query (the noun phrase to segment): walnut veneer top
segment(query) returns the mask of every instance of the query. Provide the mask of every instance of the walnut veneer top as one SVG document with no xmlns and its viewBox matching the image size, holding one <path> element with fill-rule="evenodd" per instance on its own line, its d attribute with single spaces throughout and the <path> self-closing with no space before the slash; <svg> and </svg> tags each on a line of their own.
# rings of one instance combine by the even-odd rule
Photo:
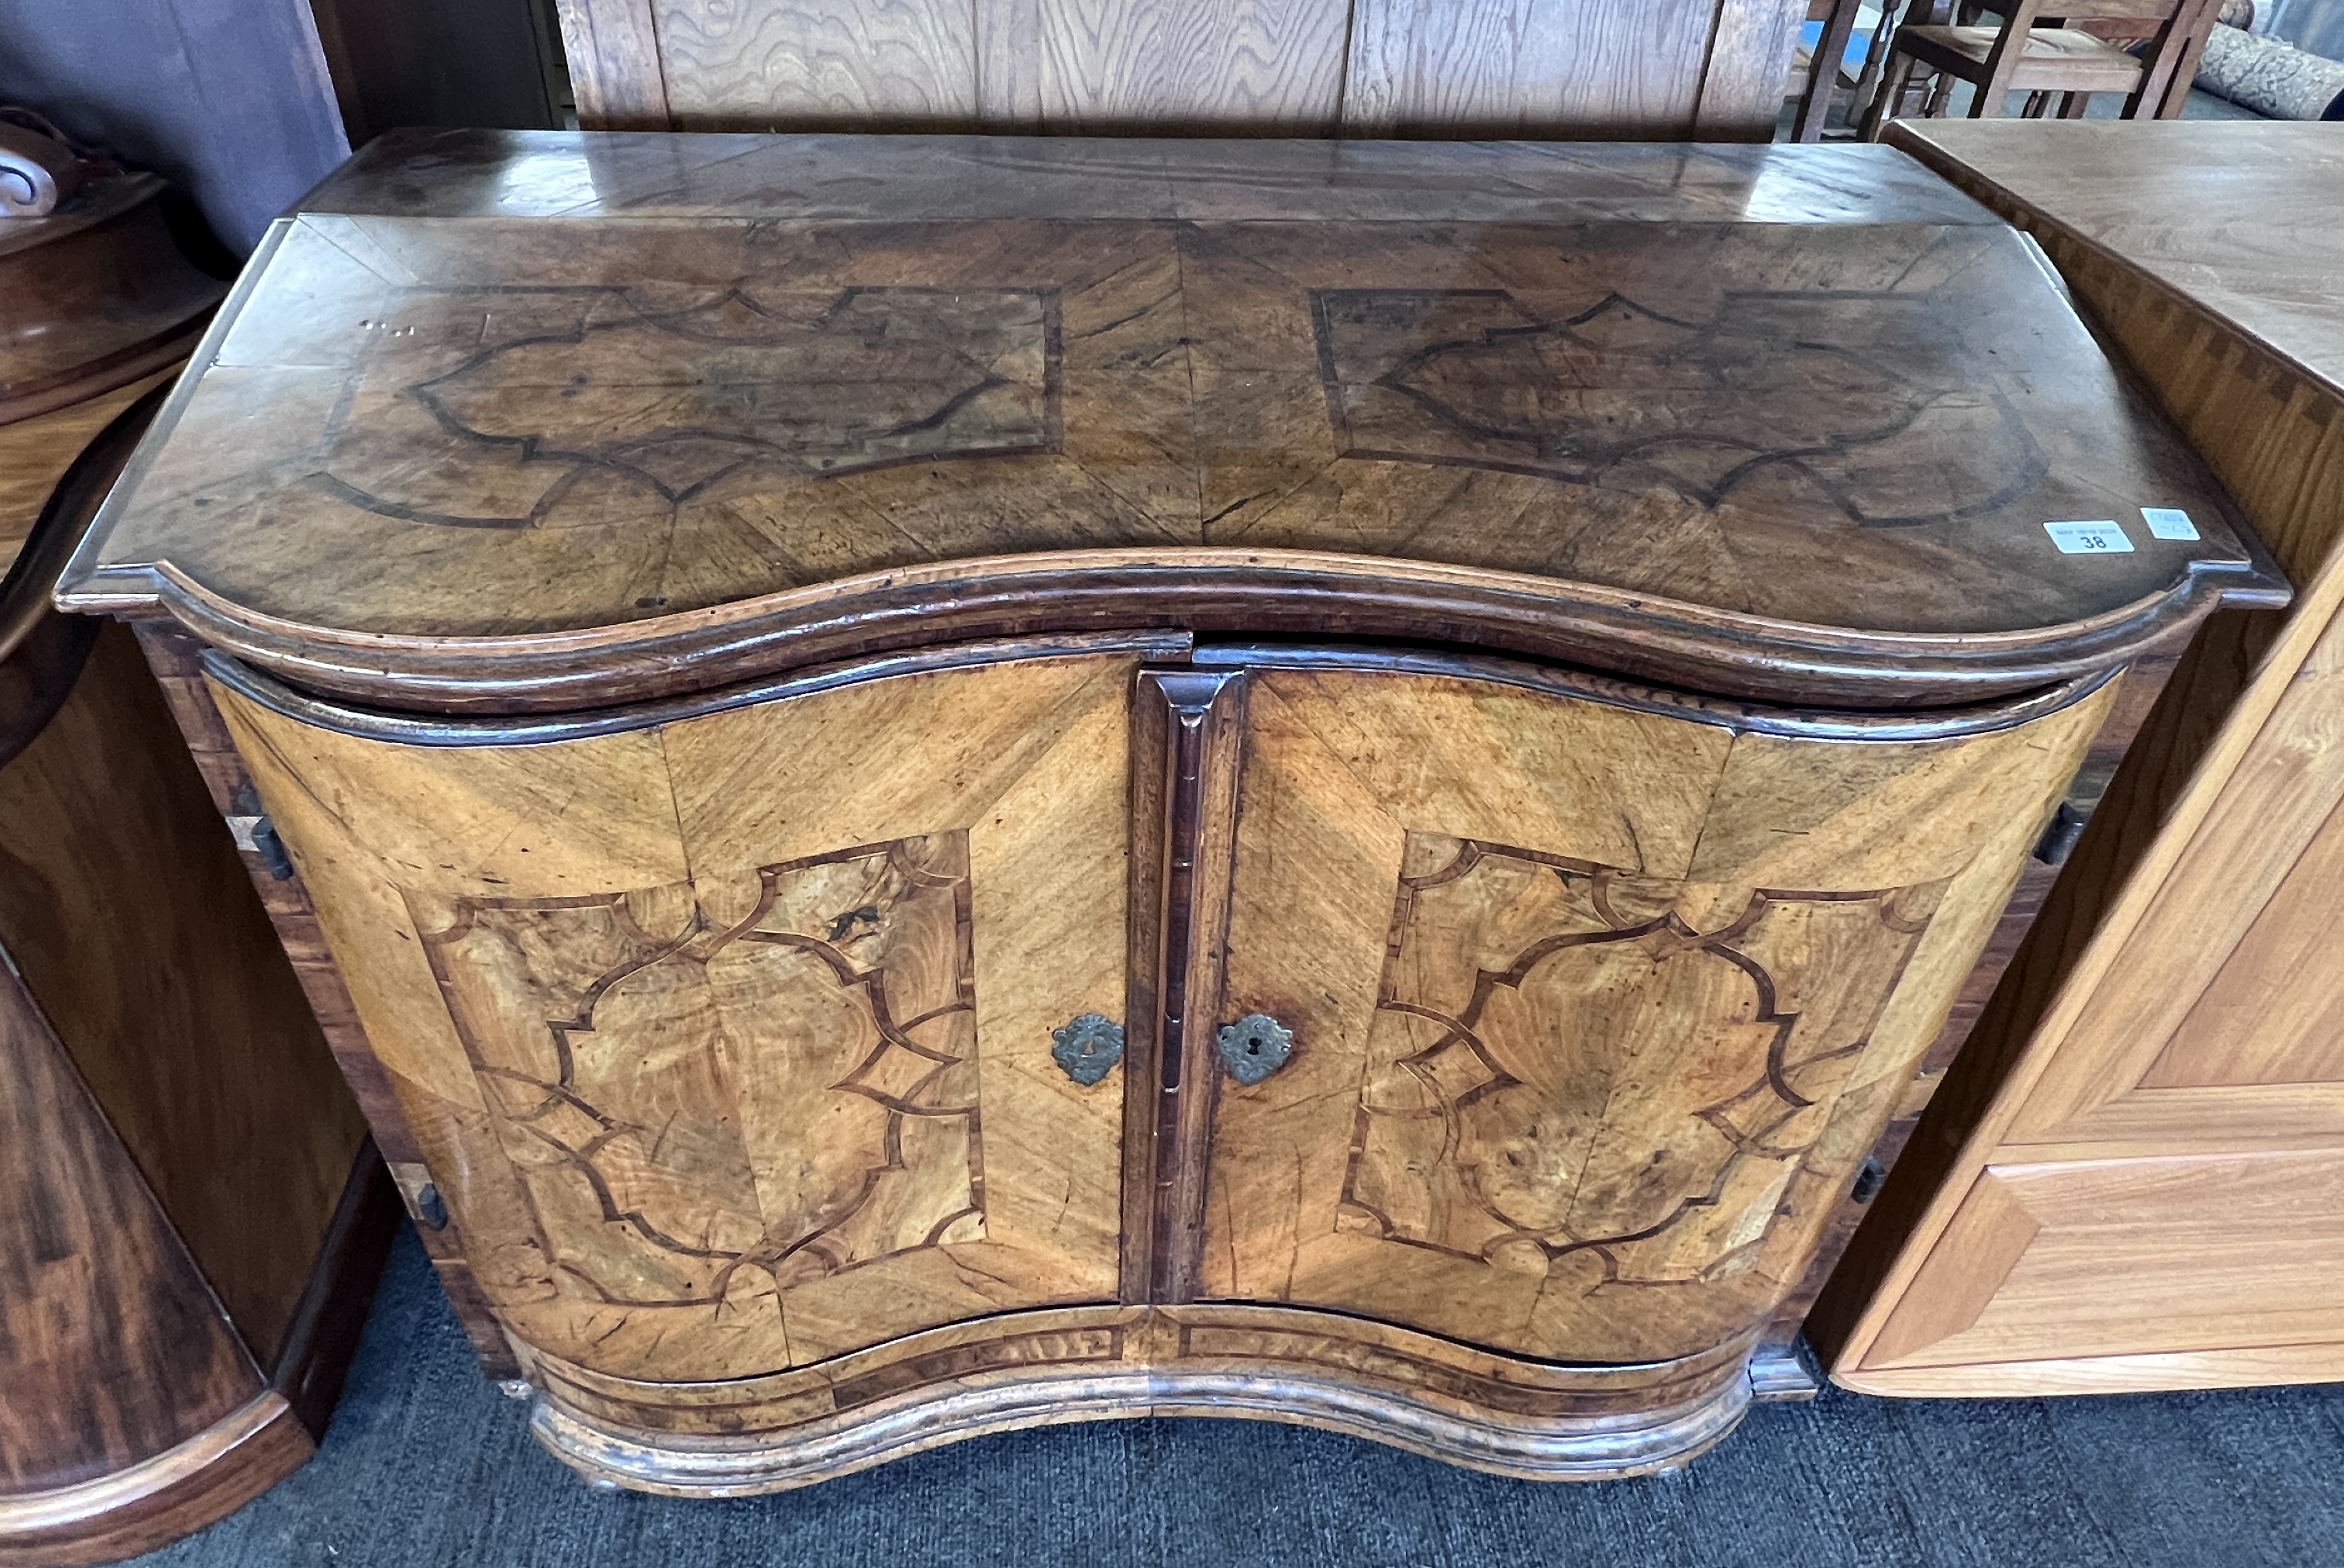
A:
<svg viewBox="0 0 2344 1568">
<path fill-rule="evenodd" d="M 379 141 L 274 229 L 72 572 L 62 599 L 76 608 L 175 613 L 216 642 L 307 685 L 403 708 L 513 711 L 626 701 L 882 647 L 971 635 L 1158 625 L 1228 632 L 1346 632 L 1507 647 L 1735 695 L 1862 707 L 1970 701 L 2111 665 L 2227 594 L 2265 603 L 2284 592 L 2199 462 L 2107 360 L 2029 244 L 1890 149 L 454 134 Z M 2062 554 L 2046 521 L 2120 520 L 2130 551 Z M 2152 539 L 2141 506 L 2185 509 L 2201 539 Z"/>
</svg>

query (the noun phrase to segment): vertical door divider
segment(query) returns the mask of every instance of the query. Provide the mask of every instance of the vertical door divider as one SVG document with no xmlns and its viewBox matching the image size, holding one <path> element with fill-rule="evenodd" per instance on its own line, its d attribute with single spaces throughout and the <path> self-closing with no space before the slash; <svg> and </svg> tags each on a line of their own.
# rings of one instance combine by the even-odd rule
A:
<svg viewBox="0 0 2344 1568">
<path fill-rule="evenodd" d="M 1212 1092 L 1212 1032 L 1221 994 L 1234 850 L 1245 688 L 1245 672 L 1147 669 L 1140 672 L 1132 733 L 1132 895 L 1127 1037 L 1122 1296 L 1127 1301 L 1183 1302 L 1196 1296 Z"/>
</svg>

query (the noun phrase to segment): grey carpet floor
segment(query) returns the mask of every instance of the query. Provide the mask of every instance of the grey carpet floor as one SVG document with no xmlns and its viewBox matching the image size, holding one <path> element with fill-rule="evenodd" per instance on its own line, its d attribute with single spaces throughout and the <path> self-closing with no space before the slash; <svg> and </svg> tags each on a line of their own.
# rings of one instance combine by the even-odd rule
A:
<svg viewBox="0 0 2344 1568">
<path fill-rule="evenodd" d="M 1443 1568 L 1482 1564 L 1663 1568 L 2011 1565 L 2026 1568 L 2228 1568 L 2344 1564 L 2344 1387 L 2028 1401 L 1894 1401 L 1831 1391 L 1812 1405 L 1760 1407 L 1720 1448 L 1678 1474 L 1611 1484 L 1561 1485 L 1505 1482 L 1315 1431 L 1237 1421 L 1171 1421 L 1065 1427 L 974 1441 L 802 1492 L 713 1503 L 590 1492 L 526 1436 L 525 1410 L 483 1381 L 412 1237 L 402 1233 L 338 1418 L 318 1459 L 268 1495 L 196 1537 L 139 1561 L 156 1567 L 624 1568 L 655 1564 L 1051 1568 L 1051 1564 Z"/>
</svg>

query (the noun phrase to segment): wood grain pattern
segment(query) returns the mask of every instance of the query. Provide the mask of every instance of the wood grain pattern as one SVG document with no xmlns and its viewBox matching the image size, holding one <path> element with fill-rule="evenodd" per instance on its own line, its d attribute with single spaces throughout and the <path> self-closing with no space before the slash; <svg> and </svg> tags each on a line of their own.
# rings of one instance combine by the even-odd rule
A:
<svg viewBox="0 0 2344 1568">
<path fill-rule="evenodd" d="M 1408 0 L 750 0 L 733 6 L 692 0 L 561 0 L 582 126 L 602 128 L 904 130 L 967 125 L 1028 133 L 1086 127 L 1129 133 L 1642 137 L 1766 138 L 1779 106 L 1800 7 L 1784 0 L 1726 0 L 1726 4 L 1601 5 L 1583 0 L 1483 0 L 1445 7 Z"/>
<path fill-rule="evenodd" d="M 1576 0 L 1512 0 L 1462 8 L 1420 0 L 1355 0 L 1344 104 L 1344 126 L 1353 134 L 1406 136 L 1431 134 L 1643 137 L 1690 136 L 1718 8 L 1714 4 L 1588 5 Z"/>
<path fill-rule="evenodd" d="M 0 987 L 1 1158 L 7 1169 L 0 1189 L 0 1317 L 10 1347 L 10 1394 L 0 1420 L 0 1490 L 12 1498 L 91 1481 L 144 1461 L 194 1437 L 264 1391 L 265 1381 L 65 1053 L 22 986 L 10 975 Z"/>
<path fill-rule="evenodd" d="M 734 129 L 947 130 L 970 127 L 978 111 L 978 7 L 962 0 L 753 0 L 743 5 L 709 5 L 698 0 L 650 0 L 660 50 L 656 69 L 664 82 L 673 129 L 700 131 Z M 581 102 L 581 124 L 590 123 Z"/>
<path fill-rule="evenodd" d="M 2006 232 L 1962 225 L 1581 222 L 1468 228 L 1409 220 L 1420 200 L 1406 184 L 1349 205 L 1387 222 L 913 220 L 863 226 L 500 220 L 445 224 L 318 212 L 290 221 L 231 309 L 207 374 L 176 399 L 66 584 L 76 608 L 177 616 L 207 640 L 293 683 L 394 709 L 487 712 L 601 707 L 897 646 L 1121 626 L 1394 636 L 1504 648 L 1766 702 L 1879 708 L 1987 700 L 2122 663 L 2221 600 L 2272 602 L 2278 584 L 2215 486 L 2115 373 L 2027 248 Z M 2097 515 L 2117 497 L 2187 509 L 2202 537 L 2080 557 L 2056 549 L 2045 521 Z M 1642 155 L 1582 153 L 1588 194 L 1642 168 Z M 227 435 L 260 420 L 279 436 L 266 451 Z M 801 143 L 753 143 L 783 175 Z"/>
<path fill-rule="evenodd" d="M 167 369 L 136 379 L 86 401 L 0 426 L 0 575 L 15 561 L 45 503 L 70 464 L 102 430 L 139 398 L 177 373 Z"/>
<path fill-rule="evenodd" d="M 0 238 L 0 430 L 44 413 L 88 401 L 181 361 L 226 287 L 194 266 L 183 254 L 163 215 L 164 181 L 152 174 L 99 174 L 50 215 L 11 218 Z M 64 453 L 68 460 L 87 440 L 86 432 Z"/>
<path fill-rule="evenodd" d="M 1989 1167 L 1865 1356 L 1867 1371 L 2190 1352 L 2326 1342 L 2344 1308 L 2344 1226 L 2328 1198 L 2344 1171 L 2344 1153 L 2333 1150 Z"/>
<path fill-rule="evenodd" d="M 272 1364 L 365 1130 L 309 1012 L 128 632 L 106 627 L 74 696 L 25 754 L 0 774 L 0 939 L 262 1365 Z M 268 1180 L 226 1182 L 218 1173 L 243 1168 L 256 1148 L 269 1150 Z"/>
<path fill-rule="evenodd" d="M 540 748 L 414 749 L 359 741 L 295 725 L 233 693 L 214 693 L 308 885 L 377 1057 L 399 1096 L 483 1289 L 520 1339 L 581 1363 L 659 1379 L 764 1373 L 979 1312 L 1116 1295 L 1121 1077 L 1083 1088 L 1049 1058 L 1049 1030 L 1083 1012 L 1122 1010 L 1127 656 L 1032 660 L 867 683 L 642 732 Z"/>
<path fill-rule="evenodd" d="M 317 1444 L 282 1393 L 272 1391 L 261 1393 L 171 1449 L 110 1475 L 36 1493 L 0 1497 L 0 1568 L 74 1568 L 112 1563 L 162 1548 L 234 1512 L 307 1462 Z"/>
<path fill-rule="evenodd" d="M 1720 0 L 1715 28 L 1707 53 L 1692 132 L 1697 139 L 1772 140 L 1808 6 L 1793 0 Z"/>
<path fill-rule="evenodd" d="M 1339 122 L 1349 6 L 1344 0 L 977 0 L 975 77 L 977 115 L 988 130 L 1159 134 L 1168 127 L 1209 128 L 1215 135 L 1329 134 Z"/>
<path fill-rule="evenodd" d="M 673 126 L 653 0 L 554 0 L 576 108 L 581 126 L 610 130 L 670 130 Z"/>
<path fill-rule="evenodd" d="M 1755 1329 L 1803 1272 L 1824 1220 L 1975 963 L 2040 823 L 2066 786 L 2114 693 L 2107 691 L 2036 725 L 1937 746 L 1791 741 L 1421 677 L 1265 670 L 1252 692 L 1225 1015 L 1265 1011 L 1298 1031 L 1297 1057 L 1261 1086 L 1219 1083 L 1203 1263 L 1207 1296 L 1327 1306 L 1542 1359 L 1625 1361 L 1683 1355 Z"/>
<path fill-rule="evenodd" d="M 2339 339 L 2299 305 L 2304 257 L 2278 206 L 2258 231 L 2228 193 L 2200 210 L 2182 192 L 2193 180 L 2214 200 L 2209 149 L 2183 127 L 2153 127 L 2162 159 L 2148 180 L 2167 212 L 2202 212 L 2203 223 L 2141 225 L 2142 187 L 2127 187 L 2095 135 L 2066 141 L 2057 175 L 2023 148 L 2030 127 L 1932 127 L 1896 134 L 2036 231 L 2113 339 L 2126 349 L 2304 587 L 2298 611 L 2256 627 L 2220 618 L 2200 638 L 2046 909 L 2043 924 L 1979 1026 L 1980 1049 L 1957 1067 L 1915 1139 L 1921 1158 L 1894 1178 L 1814 1320 L 1843 1379 L 1885 1392 L 2054 1391 L 2329 1376 L 2335 1309 L 2222 1241 L 2208 1215 L 2317 1264 L 2327 1244 L 2279 1197 L 2344 1144 L 2344 1106 L 2330 1057 L 2305 1033 L 2333 989 L 2289 956 L 2294 919 L 2319 919 L 2322 856 L 2344 783 L 2329 775 L 2342 573 L 2337 572 Z M 2026 1225 L 2041 1226 L 1997 1293 L 1969 1285 L 1960 1314 L 1938 1322 L 1921 1303 L 1930 1278 L 1972 1278 L 1962 1259 L 1983 1250 L 2011 1254 Z M 2097 1260 L 2164 1305 L 2171 1330 L 2111 1322 L 2076 1270 Z M 2315 186 L 2337 171 L 2324 147 L 2301 140 L 2302 159 L 2278 165 Z M 1996 1213 L 1975 1209 L 1992 1169 L 2030 1172 Z M 2242 999 L 2286 966 L 2286 998 L 2255 1007 Z M 2242 245 L 2256 260 L 2209 283 L 2214 258 Z"/>
</svg>

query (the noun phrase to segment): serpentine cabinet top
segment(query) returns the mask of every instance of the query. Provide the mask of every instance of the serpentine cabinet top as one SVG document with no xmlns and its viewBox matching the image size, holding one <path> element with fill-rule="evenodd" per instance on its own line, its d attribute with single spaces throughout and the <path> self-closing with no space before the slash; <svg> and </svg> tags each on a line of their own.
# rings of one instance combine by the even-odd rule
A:
<svg viewBox="0 0 2344 1568">
<path fill-rule="evenodd" d="M 2215 605 L 2283 602 L 2286 588 L 2196 457 L 2102 352 L 2032 244 L 1890 148 L 462 133 L 381 139 L 274 228 L 74 564 L 59 599 L 76 610 L 174 614 L 211 642 L 298 685 L 409 712 L 523 712 L 611 705 L 924 642 L 1143 627 L 1236 633 L 1359 634 L 1511 650 L 1734 697 L 1874 709 L 1980 701 L 2112 667 Z"/>
</svg>

